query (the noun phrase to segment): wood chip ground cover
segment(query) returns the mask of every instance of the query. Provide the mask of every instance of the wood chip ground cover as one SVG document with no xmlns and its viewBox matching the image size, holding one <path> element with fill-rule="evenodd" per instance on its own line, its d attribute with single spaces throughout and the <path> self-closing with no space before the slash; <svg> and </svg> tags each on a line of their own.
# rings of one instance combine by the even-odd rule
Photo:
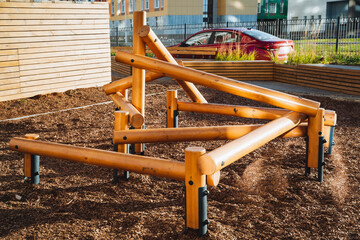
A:
<svg viewBox="0 0 360 240">
<path fill-rule="evenodd" d="M 34 186 L 23 181 L 23 154 L 8 150 L 8 143 L 12 137 L 23 136 L 27 133 L 38 133 L 42 140 L 108 150 L 112 150 L 113 113 L 115 106 L 111 103 L 91 107 L 55 113 L 14 121 L 0 121 L 0 238 L 7 239 L 197 239 L 195 231 L 184 235 L 184 195 L 182 182 L 132 173 L 129 181 L 121 180 L 116 184 L 112 184 L 112 170 L 83 164 L 42 157 L 40 185 Z M 219 186 L 215 188 L 209 187 L 210 193 L 208 200 L 209 231 L 205 238 L 212 239 L 360 239 L 360 118 L 360 103 L 326 97 L 308 97 L 321 102 L 324 108 L 337 111 L 338 117 L 333 155 L 326 154 L 325 180 L 321 184 L 315 180 L 315 170 L 310 177 L 304 177 L 305 140 L 301 138 L 277 139 L 249 154 L 223 171 Z M 43 95 L 28 99 L 0 102 L 0 120 L 110 101 L 101 88 L 88 88 L 53 94 Z M 171 82 L 157 82 L 147 85 L 146 110 L 146 128 L 166 127 L 166 90 L 180 88 Z M 184 148 L 190 146 L 204 146 L 208 152 L 222 145 L 227 141 L 212 141 L 157 144 L 147 144 L 145 155 L 184 161 Z M 265 122 L 231 117 L 181 112 L 179 118 L 180 127 L 261 123 Z M 216 91 L 198 87 L 209 102 L 259 106 L 266 105 Z M 180 100 L 189 101 L 183 91 L 179 91 Z"/>
</svg>

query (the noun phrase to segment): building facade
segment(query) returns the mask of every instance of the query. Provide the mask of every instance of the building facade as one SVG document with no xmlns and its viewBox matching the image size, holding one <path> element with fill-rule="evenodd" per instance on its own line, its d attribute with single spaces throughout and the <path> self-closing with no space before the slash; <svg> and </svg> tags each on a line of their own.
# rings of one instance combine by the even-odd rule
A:
<svg viewBox="0 0 360 240">
<path fill-rule="evenodd" d="M 332 18 L 343 17 L 341 18 L 348 17 L 349 5 L 349 0 L 315 0 L 317 1 L 311 0 L 289 0 L 288 7 L 288 20 L 306 19 L 304 20 L 311 19 Z M 354 17 L 360 17 L 360 1 L 356 0 L 355 13 Z"/>
<path fill-rule="evenodd" d="M 276 20 L 279 19 L 287 19 L 288 5 L 288 0 L 258 0 L 258 5 L 257 9 L 258 21 Z"/>
<path fill-rule="evenodd" d="M 216 23 L 221 22 L 240 22 L 257 21 L 257 2 L 253 0 L 112 0 L 111 8 L 112 14 L 110 18 L 111 23 L 111 27 L 124 27 L 126 22 L 127 27 L 131 26 L 134 11 L 147 11 L 147 23 L 151 26 L 179 25 L 190 24 Z"/>
</svg>

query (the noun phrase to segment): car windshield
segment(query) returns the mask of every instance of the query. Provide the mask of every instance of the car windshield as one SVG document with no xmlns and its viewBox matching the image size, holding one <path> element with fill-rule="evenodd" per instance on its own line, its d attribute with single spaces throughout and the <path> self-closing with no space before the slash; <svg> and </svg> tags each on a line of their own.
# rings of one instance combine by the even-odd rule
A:
<svg viewBox="0 0 360 240">
<path fill-rule="evenodd" d="M 258 40 L 264 41 L 279 40 L 280 40 L 279 38 L 273 35 L 263 32 L 256 30 L 246 30 L 248 31 L 243 31 L 243 33 Z"/>
</svg>

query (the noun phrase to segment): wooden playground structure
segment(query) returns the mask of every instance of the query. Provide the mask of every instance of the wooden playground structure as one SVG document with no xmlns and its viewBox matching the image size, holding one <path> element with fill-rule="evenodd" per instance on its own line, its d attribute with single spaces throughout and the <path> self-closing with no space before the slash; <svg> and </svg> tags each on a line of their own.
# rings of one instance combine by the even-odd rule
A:
<svg viewBox="0 0 360 240">
<path fill-rule="evenodd" d="M 186 190 L 185 224 L 187 229 L 197 230 L 200 236 L 206 234 L 209 222 L 207 218 L 207 185 L 215 187 L 219 183 L 221 170 L 270 141 L 278 137 L 305 137 L 307 142 L 305 173 L 310 174 L 310 168 L 317 169 L 319 182 L 323 181 L 324 155 L 324 146 L 331 153 L 336 117 L 336 112 L 320 108 L 319 102 L 256 86 L 179 65 L 146 23 L 146 12 L 135 12 L 133 24 L 133 53 L 118 51 L 115 60 L 133 66 L 133 75 L 105 85 L 104 89 L 116 105 L 113 139 L 115 151 L 107 151 L 39 141 L 37 134 L 29 134 L 22 138 L 14 138 L 9 142 L 12 150 L 25 153 L 24 162 L 24 175 L 35 184 L 39 184 L 39 156 L 45 156 L 90 164 L 114 169 L 114 181 L 118 178 L 118 170 L 124 170 L 128 179 L 128 171 L 184 181 Z M 145 83 L 162 77 L 167 76 L 174 78 L 191 100 L 191 102 L 180 102 L 177 98 L 177 91 L 167 91 L 167 128 L 145 129 Z M 232 140 L 232 141 L 208 153 L 201 147 L 189 147 L 185 149 L 185 162 L 143 156 L 145 143 L 154 142 L 205 141 L 210 140 Z M 272 120 L 263 125 L 245 125 L 178 128 L 179 111 L 229 115 L 239 117 Z M 266 108 L 208 103 L 194 84 L 197 84 L 278 107 L 279 108 Z M 158 59 L 144 56 L 148 46 Z M 128 101 L 127 88 L 132 88 L 132 102 Z"/>
</svg>

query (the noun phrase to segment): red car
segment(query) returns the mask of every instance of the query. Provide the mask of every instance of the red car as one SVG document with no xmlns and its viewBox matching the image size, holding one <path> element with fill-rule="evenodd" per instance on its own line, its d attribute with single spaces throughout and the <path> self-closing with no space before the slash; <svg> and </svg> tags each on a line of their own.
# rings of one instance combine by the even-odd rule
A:
<svg viewBox="0 0 360 240">
<path fill-rule="evenodd" d="M 258 60 L 271 60 L 271 55 L 273 56 L 277 55 L 278 59 L 283 60 L 287 59 L 288 54 L 294 50 L 294 44 L 292 40 L 285 40 L 261 31 L 249 28 L 227 29 L 210 29 L 201 31 L 191 36 L 179 44 L 173 47 L 216 47 L 218 52 L 228 49 L 240 49 L 241 52 L 251 53 L 255 51 L 255 58 Z M 188 56 L 181 55 L 177 57 L 186 57 Z"/>
</svg>

